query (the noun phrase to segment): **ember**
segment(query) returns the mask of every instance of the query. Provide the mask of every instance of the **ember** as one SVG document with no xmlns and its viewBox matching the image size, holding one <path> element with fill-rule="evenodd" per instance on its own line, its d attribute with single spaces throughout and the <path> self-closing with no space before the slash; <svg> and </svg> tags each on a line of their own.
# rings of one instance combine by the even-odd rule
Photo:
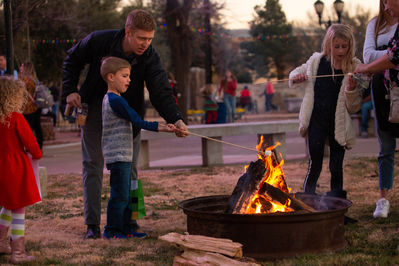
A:
<svg viewBox="0 0 399 266">
<path fill-rule="evenodd" d="M 302 202 L 294 198 L 289 194 L 291 190 L 287 185 L 282 167 L 284 163 L 284 160 L 279 161 L 279 157 L 274 150 L 280 143 L 270 147 L 263 148 L 263 135 L 260 141 L 256 148 L 260 151 L 267 150 L 272 155 L 264 156 L 261 152 L 258 161 L 245 167 L 246 172 L 239 180 L 229 200 L 229 204 L 226 212 L 236 214 L 261 214 L 281 212 L 290 212 L 297 210 L 316 211 Z"/>
</svg>

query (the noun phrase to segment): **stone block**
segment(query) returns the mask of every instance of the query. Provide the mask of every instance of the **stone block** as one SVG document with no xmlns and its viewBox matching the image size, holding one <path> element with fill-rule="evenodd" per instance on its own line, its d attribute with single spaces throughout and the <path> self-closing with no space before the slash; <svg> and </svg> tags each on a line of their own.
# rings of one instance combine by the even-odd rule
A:
<svg viewBox="0 0 399 266">
<path fill-rule="evenodd" d="M 43 198 L 47 197 L 47 187 L 48 183 L 47 178 L 47 172 L 46 167 L 39 167 L 39 172 L 40 186 L 42 197 Z"/>
</svg>

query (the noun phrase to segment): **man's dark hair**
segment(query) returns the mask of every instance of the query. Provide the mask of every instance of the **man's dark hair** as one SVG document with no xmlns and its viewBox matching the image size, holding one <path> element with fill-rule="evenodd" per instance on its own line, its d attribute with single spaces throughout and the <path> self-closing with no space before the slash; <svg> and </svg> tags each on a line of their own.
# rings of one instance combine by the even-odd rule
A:
<svg viewBox="0 0 399 266">
<path fill-rule="evenodd" d="M 152 15 L 146 11 L 138 9 L 130 12 L 126 20 L 125 27 L 127 29 L 131 29 L 129 30 L 134 31 L 138 29 L 146 31 L 155 31 L 156 29 L 156 23 Z"/>
</svg>

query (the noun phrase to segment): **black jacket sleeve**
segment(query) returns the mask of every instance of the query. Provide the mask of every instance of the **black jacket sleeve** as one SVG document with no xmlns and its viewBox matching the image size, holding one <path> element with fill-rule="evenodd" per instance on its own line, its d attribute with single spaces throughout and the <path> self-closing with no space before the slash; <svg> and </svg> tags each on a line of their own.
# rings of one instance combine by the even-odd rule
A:
<svg viewBox="0 0 399 266">
<path fill-rule="evenodd" d="M 92 61 L 92 54 L 94 51 L 92 45 L 92 37 L 94 33 L 91 33 L 83 39 L 70 49 L 68 50 L 66 58 L 63 65 L 63 74 L 62 86 L 63 88 L 62 93 L 63 99 L 70 94 L 78 91 L 77 87 L 81 71 L 86 65 Z"/>
<path fill-rule="evenodd" d="M 155 50 L 151 49 L 149 58 L 146 62 L 145 80 L 147 88 L 149 92 L 150 100 L 152 104 L 161 116 L 169 123 L 174 123 L 178 120 L 183 118 L 180 112 L 172 93 L 172 88 L 171 88 L 168 80 L 167 75 L 161 64 L 160 58 Z"/>
</svg>

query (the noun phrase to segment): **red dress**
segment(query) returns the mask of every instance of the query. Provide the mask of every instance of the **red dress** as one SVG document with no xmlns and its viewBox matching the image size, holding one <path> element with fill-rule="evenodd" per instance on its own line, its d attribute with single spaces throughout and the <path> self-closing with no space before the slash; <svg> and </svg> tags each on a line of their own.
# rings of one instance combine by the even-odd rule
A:
<svg viewBox="0 0 399 266">
<path fill-rule="evenodd" d="M 11 116 L 5 119 L 10 123 L 0 123 L 0 206 L 10 210 L 21 208 L 35 203 L 41 200 L 33 170 L 27 152 L 31 154 L 33 159 L 41 159 L 42 153 L 34 136 L 27 122 L 22 114 L 14 112 Z"/>
</svg>

